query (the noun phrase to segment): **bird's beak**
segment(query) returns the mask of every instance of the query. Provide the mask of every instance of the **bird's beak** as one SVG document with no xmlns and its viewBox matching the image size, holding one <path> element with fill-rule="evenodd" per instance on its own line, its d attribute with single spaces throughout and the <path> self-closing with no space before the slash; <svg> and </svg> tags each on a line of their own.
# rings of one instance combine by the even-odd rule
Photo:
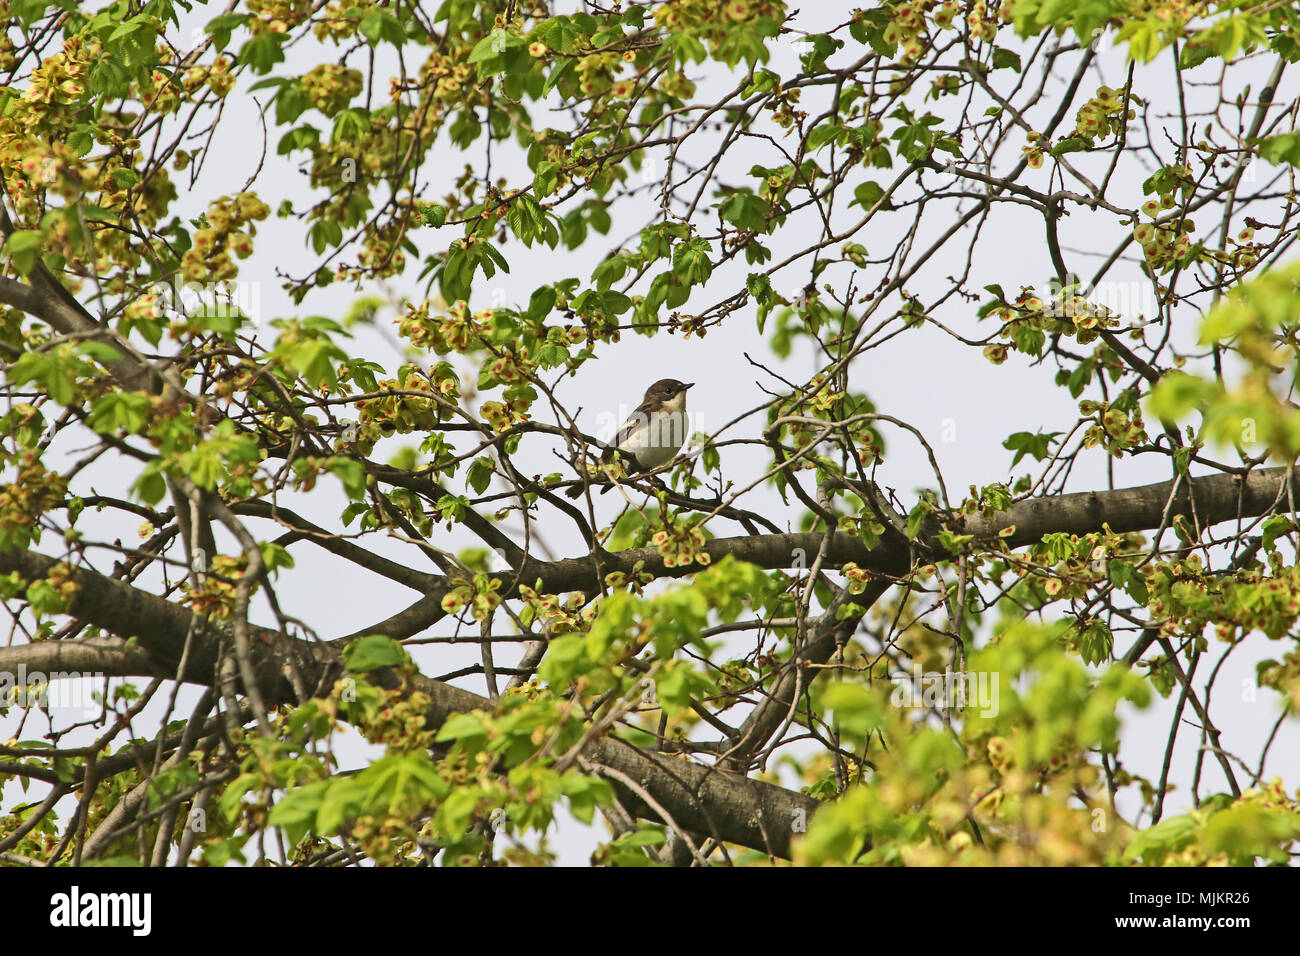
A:
<svg viewBox="0 0 1300 956">
<path fill-rule="evenodd" d="M 680 391 L 684 391 L 690 389 L 696 383 L 685 383 Z"/>
</svg>

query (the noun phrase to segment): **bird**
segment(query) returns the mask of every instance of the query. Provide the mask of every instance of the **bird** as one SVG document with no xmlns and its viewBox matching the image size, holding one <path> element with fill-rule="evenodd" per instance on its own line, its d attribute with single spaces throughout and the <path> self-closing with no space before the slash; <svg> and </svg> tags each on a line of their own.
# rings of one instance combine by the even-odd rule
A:
<svg viewBox="0 0 1300 956">
<path fill-rule="evenodd" d="M 674 379 L 660 379 L 648 388 L 641 403 L 617 432 L 601 458 L 602 464 L 611 464 L 617 452 L 624 461 L 628 475 L 652 470 L 672 460 L 685 442 L 687 429 L 686 392 L 696 383 L 684 383 Z M 577 499 L 582 493 L 584 486 L 578 485 L 565 492 L 568 497 Z M 608 485 L 600 491 L 605 494 L 613 485 Z"/>
</svg>

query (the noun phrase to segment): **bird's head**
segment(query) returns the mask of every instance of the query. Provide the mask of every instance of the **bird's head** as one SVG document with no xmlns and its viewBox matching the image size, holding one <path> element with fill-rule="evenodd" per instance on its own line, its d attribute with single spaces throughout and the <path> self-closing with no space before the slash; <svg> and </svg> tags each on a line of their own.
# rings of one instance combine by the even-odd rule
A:
<svg viewBox="0 0 1300 956">
<path fill-rule="evenodd" d="M 644 403 L 661 408 L 665 406 L 674 411 L 684 408 L 686 391 L 692 387 L 694 383 L 684 383 L 674 379 L 662 379 L 651 385 L 645 394 Z"/>
</svg>

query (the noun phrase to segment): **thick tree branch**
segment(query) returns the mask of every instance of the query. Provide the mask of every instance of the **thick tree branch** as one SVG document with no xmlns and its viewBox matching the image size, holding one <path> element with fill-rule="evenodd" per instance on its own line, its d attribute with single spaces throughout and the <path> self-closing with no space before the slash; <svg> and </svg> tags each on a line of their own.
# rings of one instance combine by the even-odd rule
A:
<svg viewBox="0 0 1300 956">
<path fill-rule="evenodd" d="M 898 575 L 907 569 L 914 547 L 944 553 L 932 533 L 943 522 L 953 531 L 1000 542 L 1004 549 L 1036 544 L 1045 533 L 1099 533 L 1106 527 L 1117 533 L 1158 529 L 1168 507 L 1168 518 L 1194 513 L 1204 525 L 1266 514 L 1285 500 L 1286 468 L 1252 470 L 1248 475 L 1218 474 L 1184 480 L 1175 494 L 1172 480 L 1132 488 L 1036 497 L 1014 503 L 1008 510 L 987 516 L 962 515 L 932 524 L 924 539 L 910 544 L 898 536 L 886 535 L 876 547 L 869 550 L 860 538 L 837 532 L 829 537 L 823 566 L 838 567 L 850 562 L 885 575 Z M 817 553 L 826 537 L 822 531 L 715 538 L 704 546 L 714 564 L 727 556 L 768 569 L 792 568 L 797 556 Z M 544 563 L 530 558 L 518 571 L 515 584 L 505 583 L 500 596 L 516 597 L 519 582 L 533 587 L 541 593 L 594 592 L 599 589 L 596 567 L 589 556 Z M 382 633 L 400 641 L 413 636 L 446 616 L 440 602 L 452 586 L 448 581 L 392 617 L 336 640 L 340 645 L 367 634 Z M 631 575 L 638 564 L 658 579 L 690 576 L 703 569 L 698 565 L 667 567 L 656 548 L 638 548 L 616 552 L 600 551 L 598 565 L 602 574 L 616 571 Z M 1294 481 L 1296 495 L 1300 495 L 1300 481 Z"/>
</svg>

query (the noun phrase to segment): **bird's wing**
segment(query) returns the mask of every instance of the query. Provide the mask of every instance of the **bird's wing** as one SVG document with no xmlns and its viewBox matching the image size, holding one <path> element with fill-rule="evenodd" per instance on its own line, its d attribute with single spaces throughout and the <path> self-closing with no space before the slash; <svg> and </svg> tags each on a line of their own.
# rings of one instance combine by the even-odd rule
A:
<svg viewBox="0 0 1300 956">
<path fill-rule="evenodd" d="M 635 459 L 634 455 L 620 449 L 635 431 L 648 425 L 649 421 L 649 408 L 644 404 L 636 409 L 615 434 L 601 460 L 607 462 L 612 460 L 614 450 L 620 450 L 620 454 L 626 459 L 631 458 Z"/>
</svg>

